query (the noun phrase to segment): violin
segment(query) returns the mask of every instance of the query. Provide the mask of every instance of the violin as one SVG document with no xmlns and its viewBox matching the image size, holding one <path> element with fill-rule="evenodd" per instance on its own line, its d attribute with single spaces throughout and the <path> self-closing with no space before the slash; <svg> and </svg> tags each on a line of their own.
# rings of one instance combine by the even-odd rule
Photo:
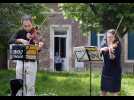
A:
<svg viewBox="0 0 134 100">
<path fill-rule="evenodd" d="M 42 40 L 39 39 L 38 33 L 39 35 L 38 31 L 38 27 L 33 27 L 30 33 L 27 34 L 27 36 L 29 40 L 29 44 L 33 44 L 33 45 L 37 46 L 39 52 L 40 51 L 41 51 L 42 46 L 43 48 L 44 43 L 40 41 Z"/>
<path fill-rule="evenodd" d="M 110 59 L 115 59 L 115 53 L 114 55 L 115 51 L 115 50 L 118 46 L 119 42 L 115 43 L 112 43 L 114 44 L 110 45 L 109 53 Z"/>
<path fill-rule="evenodd" d="M 29 44 L 35 44 L 39 42 L 38 39 L 38 27 L 33 27 L 30 33 L 27 33 L 27 37 L 29 41 Z"/>
</svg>

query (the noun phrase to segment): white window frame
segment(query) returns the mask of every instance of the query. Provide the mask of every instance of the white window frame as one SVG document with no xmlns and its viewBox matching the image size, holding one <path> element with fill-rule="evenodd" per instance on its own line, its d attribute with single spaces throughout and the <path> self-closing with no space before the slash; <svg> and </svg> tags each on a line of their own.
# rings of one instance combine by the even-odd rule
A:
<svg viewBox="0 0 134 100">
<path fill-rule="evenodd" d="M 66 56 L 67 58 L 66 67 L 65 71 L 69 72 L 71 68 L 70 69 L 71 65 L 71 60 L 70 60 L 72 57 L 72 36 L 71 32 L 72 34 L 72 29 L 71 25 L 67 24 L 69 25 L 64 24 L 66 25 L 50 25 L 50 59 L 52 59 L 52 60 L 50 64 L 50 70 L 53 71 L 54 71 L 54 38 L 56 35 L 54 33 L 55 30 L 61 31 L 59 30 L 64 31 L 64 30 L 67 31 L 67 35 L 62 36 L 65 37 L 66 37 L 66 49 L 67 53 Z"/>
<path fill-rule="evenodd" d="M 88 41 L 88 46 L 91 46 L 91 32 L 89 30 Z"/>
<path fill-rule="evenodd" d="M 100 36 L 104 36 L 104 34 L 100 33 L 98 33 L 97 36 L 97 47 L 100 48 L 101 47 L 100 43 L 101 45 L 100 40 Z"/>
</svg>

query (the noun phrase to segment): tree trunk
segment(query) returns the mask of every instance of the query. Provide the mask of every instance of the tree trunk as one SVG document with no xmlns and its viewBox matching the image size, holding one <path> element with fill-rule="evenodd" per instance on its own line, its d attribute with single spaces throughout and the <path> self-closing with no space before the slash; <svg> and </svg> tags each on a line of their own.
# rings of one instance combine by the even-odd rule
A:
<svg viewBox="0 0 134 100">
<path fill-rule="evenodd" d="M 0 49 L 0 70 L 3 69 L 7 69 L 7 50 L 5 49 Z"/>
<path fill-rule="evenodd" d="M 1 40 L 0 45 L 0 70 L 5 69 L 6 69 L 8 68 L 7 64 L 8 66 L 7 62 L 7 58 L 8 60 L 7 55 L 7 50 L 8 44 L 7 46 L 8 42 L 8 38 L 6 37 L 0 37 L 0 42 Z"/>
</svg>

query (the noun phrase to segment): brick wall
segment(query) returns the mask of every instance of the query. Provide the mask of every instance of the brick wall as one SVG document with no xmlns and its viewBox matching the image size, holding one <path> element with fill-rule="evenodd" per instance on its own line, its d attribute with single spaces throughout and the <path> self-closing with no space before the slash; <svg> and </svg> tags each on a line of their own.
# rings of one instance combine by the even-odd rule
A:
<svg viewBox="0 0 134 100">
<path fill-rule="evenodd" d="M 50 15 L 46 23 L 45 25 L 44 23 L 44 26 L 42 34 L 43 37 L 45 42 L 45 46 L 40 54 L 40 69 L 46 69 L 48 68 L 49 70 L 50 64 L 50 54 L 49 56 L 50 50 L 50 25 L 69 25 L 67 24 L 71 25 L 72 30 L 71 34 L 72 36 L 72 48 L 70 48 L 73 52 L 73 47 L 78 46 L 82 46 L 87 44 L 87 38 L 81 35 L 78 22 L 76 22 L 70 19 L 64 19 L 63 15 L 61 14 L 52 14 L 54 15 Z M 70 60 L 72 67 L 74 67 L 74 63 L 75 59 L 72 53 L 72 58 Z M 50 6 L 57 10 L 57 6 L 54 6 L 58 4 L 51 4 L 48 6 L 52 5 Z"/>
</svg>

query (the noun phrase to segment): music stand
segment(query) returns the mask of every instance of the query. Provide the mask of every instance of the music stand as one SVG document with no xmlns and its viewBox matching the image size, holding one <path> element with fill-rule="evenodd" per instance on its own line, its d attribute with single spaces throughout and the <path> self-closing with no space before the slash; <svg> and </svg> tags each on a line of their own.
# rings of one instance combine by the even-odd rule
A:
<svg viewBox="0 0 134 100">
<path fill-rule="evenodd" d="M 24 86 L 26 90 L 27 93 L 26 81 L 25 83 L 26 79 L 26 74 L 24 66 L 24 62 L 27 61 L 34 61 L 32 60 L 37 61 L 38 59 L 38 52 L 37 47 L 36 47 L 33 45 L 29 45 L 15 44 L 10 44 L 9 57 L 10 55 L 9 59 L 12 60 L 19 60 L 23 62 L 22 77 L 23 82 L 22 91 L 22 96 L 24 96 Z"/>
<path fill-rule="evenodd" d="M 90 95 L 91 97 L 92 89 L 92 62 L 101 61 L 103 60 L 101 57 L 99 52 L 98 51 L 97 47 L 93 46 L 88 46 L 90 47 L 74 47 L 74 49 L 75 57 L 76 57 L 78 62 L 89 62 L 90 74 Z"/>
</svg>

